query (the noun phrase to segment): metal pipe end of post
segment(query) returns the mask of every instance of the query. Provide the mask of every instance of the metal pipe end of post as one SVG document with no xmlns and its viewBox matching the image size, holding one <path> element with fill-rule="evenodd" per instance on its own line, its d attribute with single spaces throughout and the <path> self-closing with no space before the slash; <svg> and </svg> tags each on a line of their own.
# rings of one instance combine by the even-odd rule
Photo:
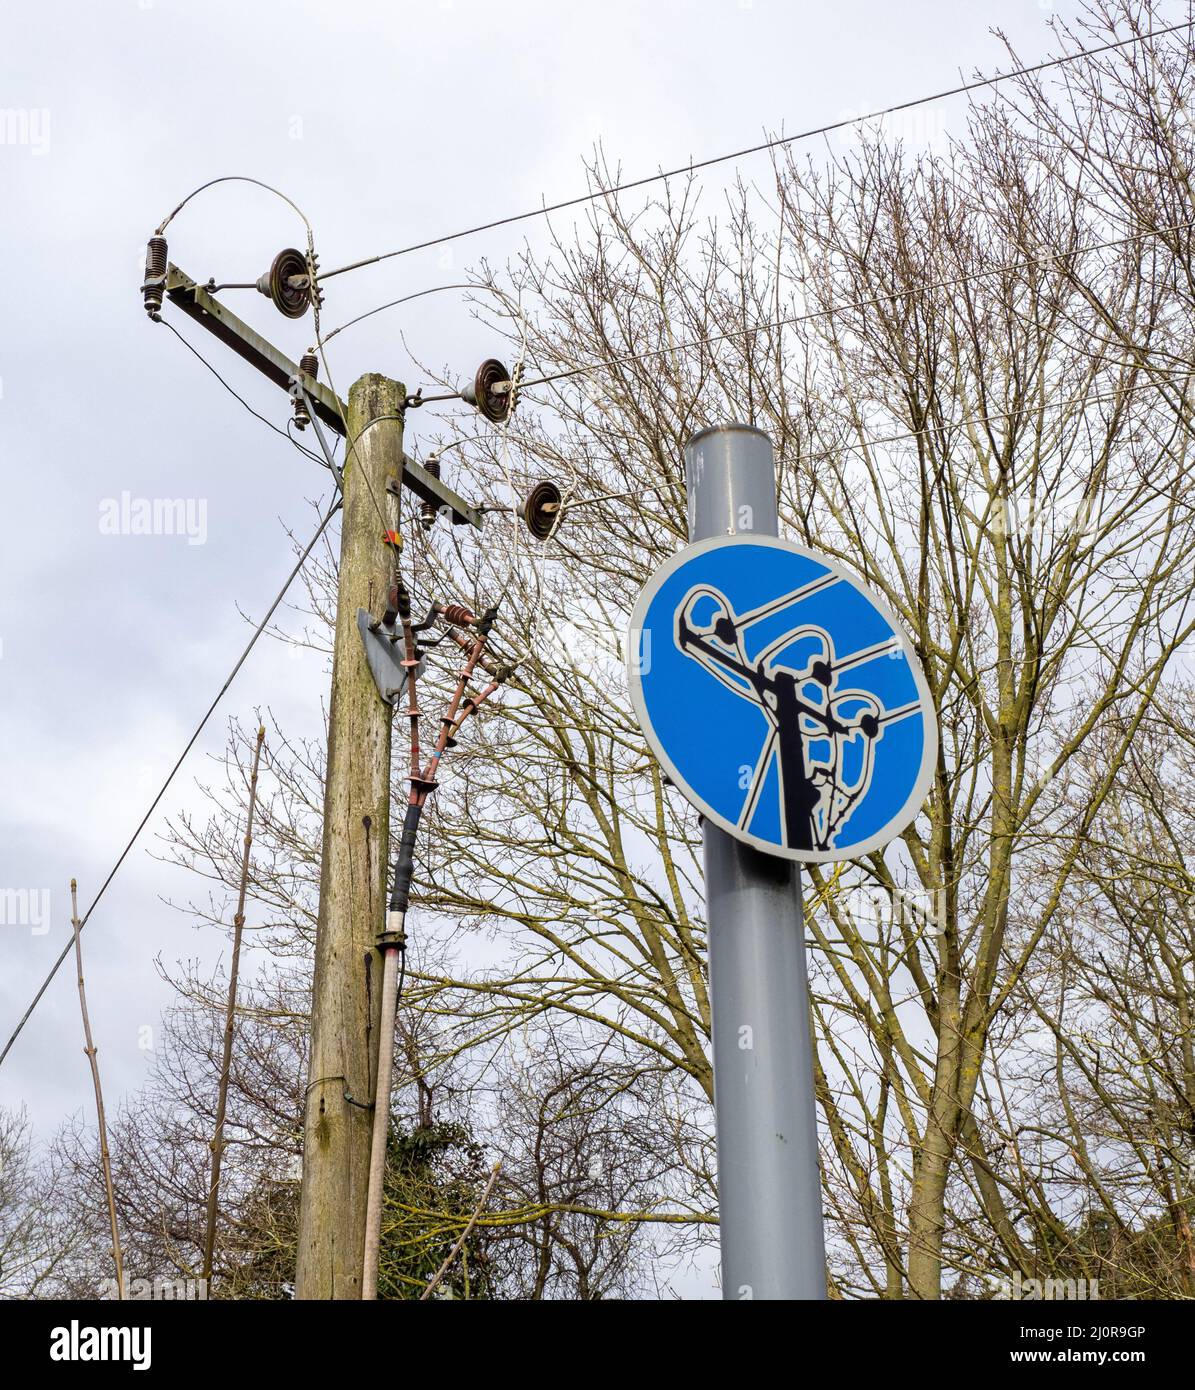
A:
<svg viewBox="0 0 1195 1390">
<path fill-rule="evenodd" d="M 739 422 L 730 422 L 700 430 L 689 439 L 684 452 L 688 505 L 689 541 L 697 541 L 719 536 L 742 534 L 777 535 L 779 530 L 776 491 L 776 470 L 772 441 L 764 430 Z"/>
</svg>

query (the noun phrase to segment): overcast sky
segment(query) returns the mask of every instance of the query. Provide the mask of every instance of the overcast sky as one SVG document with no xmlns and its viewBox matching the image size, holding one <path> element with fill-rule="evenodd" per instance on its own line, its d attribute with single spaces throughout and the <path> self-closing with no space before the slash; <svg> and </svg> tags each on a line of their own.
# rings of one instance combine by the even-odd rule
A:
<svg viewBox="0 0 1195 1390">
<path fill-rule="evenodd" d="M 0 48 L 0 441 L 5 475 L 0 521 L 0 892 L 0 1047 L 68 936 L 70 876 L 88 902 L 249 634 L 237 607 L 257 618 L 292 563 L 284 526 L 305 530 L 327 475 L 250 417 L 166 330 L 145 320 L 138 291 L 146 237 L 181 197 L 208 178 L 243 173 L 280 186 L 310 217 L 325 268 L 585 191 L 583 160 L 597 140 L 630 178 L 935 91 L 1006 62 L 991 26 L 1001 25 L 1027 62 L 1058 51 L 1046 23 L 1076 7 L 1037 0 L 834 0 L 655 0 L 579 3 L 227 3 L 223 0 L 11 0 Z M 328 676 L 321 662 L 261 643 L 85 932 L 89 1000 L 111 1108 L 145 1076 L 139 1029 L 156 1022 L 165 997 L 152 957 L 217 959 L 224 944 L 160 902 L 204 891 L 147 856 L 164 816 L 201 803 L 193 785 L 224 741 L 227 718 L 267 704 L 293 734 L 318 730 Z M 233 183 L 204 194 L 170 227 L 170 257 L 197 278 L 254 279 L 283 245 L 302 244 L 302 226 L 278 200 Z M 0 1072 L 0 1106 L 28 1106 L 41 1139 L 91 1102 L 72 968 L 62 970 Z M 335 340 L 332 361 L 339 390 L 371 368 L 419 384 L 398 330 L 425 360 L 469 373 L 496 345 L 448 293 L 378 317 Z M 536 233 L 535 224 L 394 260 L 329 283 L 327 326 L 390 298 L 452 280 L 483 255 L 498 264 Z M 189 499 L 192 536 L 105 535 L 105 500 Z M 285 424 L 286 398 L 184 319 L 179 325 L 263 414 Z M 257 295 L 241 293 L 231 305 L 294 358 L 307 346 L 310 324 L 285 321 Z M 908 116 L 901 133 L 920 141 L 962 123 L 958 98 Z M 704 178 L 707 212 L 734 169 L 727 165 Z M 11 921 L 20 890 L 36 895 L 26 921 Z M 742 162 L 744 176 L 766 175 L 766 156 Z"/>
</svg>

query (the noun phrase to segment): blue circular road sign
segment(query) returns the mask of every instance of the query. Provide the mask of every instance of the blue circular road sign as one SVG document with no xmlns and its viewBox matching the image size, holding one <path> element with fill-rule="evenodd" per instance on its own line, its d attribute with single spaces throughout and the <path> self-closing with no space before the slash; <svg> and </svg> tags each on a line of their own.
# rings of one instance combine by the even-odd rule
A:
<svg viewBox="0 0 1195 1390">
<path fill-rule="evenodd" d="M 811 863 L 856 858 L 891 841 L 914 819 L 930 787 L 937 750 L 937 723 L 927 682 L 908 638 L 890 609 L 834 560 L 777 538 L 741 534 L 696 542 L 667 561 L 641 592 L 632 617 L 628 655 L 630 690 L 636 714 L 653 753 L 678 789 L 715 825 L 767 852 Z"/>
</svg>

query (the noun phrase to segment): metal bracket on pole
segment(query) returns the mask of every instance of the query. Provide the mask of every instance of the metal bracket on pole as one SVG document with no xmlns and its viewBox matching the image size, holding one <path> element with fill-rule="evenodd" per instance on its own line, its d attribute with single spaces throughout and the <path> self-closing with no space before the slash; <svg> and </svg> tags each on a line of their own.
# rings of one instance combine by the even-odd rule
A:
<svg viewBox="0 0 1195 1390">
<path fill-rule="evenodd" d="M 303 374 L 298 365 L 272 345 L 199 284 L 171 263 L 166 271 L 166 296 L 170 301 L 281 388 L 290 392 L 294 381 L 300 380 L 309 400 L 309 415 L 344 437 L 347 410 L 328 386 Z M 404 454 L 402 483 L 431 507 L 446 510 L 457 524 L 483 525 L 483 515 L 421 465 Z M 326 458 L 329 452 L 321 439 Z"/>
<path fill-rule="evenodd" d="M 343 470 L 336 462 L 326 440 L 313 399 L 309 392 L 308 385 L 311 379 L 302 375 L 296 375 L 289 380 L 288 387 L 292 399 L 301 399 L 305 406 L 320 448 L 324 455 L 326 462 L 336 481 L 342 497 L 344 492 Z"/>
<path fill-rule="evenodd" d="M 393 624 L 387 626 L 362 607 L 356 616 L 368 665 L 381 698 L 388 704 L 394 705 L 405 691 L 408 678 L 408 669 L 405 664 L 405 647 L 402 643 L 402 630 Z M 415 669 L 417 675 L 422 672 L 425 663 L 422 658 Z"/>
</svg>

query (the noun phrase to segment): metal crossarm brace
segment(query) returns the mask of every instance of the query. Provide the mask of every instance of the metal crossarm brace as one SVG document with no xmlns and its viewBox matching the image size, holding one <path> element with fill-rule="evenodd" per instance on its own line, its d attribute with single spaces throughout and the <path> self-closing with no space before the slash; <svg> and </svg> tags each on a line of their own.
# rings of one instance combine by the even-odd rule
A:
<svg viewBox="0 0 1195 1390">
<path fill-rule="evenodd" d="M 345 435 L 345 408 L 328 386 L 302 373 L 299 366 L 260 335 L 211 294 L 208 290 L 171 263 L 166 273 L 166 297 L 181 310 L 288 393 L 294 380 L 299 381 L 308 399 L 310 415 L 341 435 Z M 450 514 L 454 523 L 482 527 L 483 515 L 421 465 L 403 454 L 403 484 L 423 501 Z"/>
<path fill-rule="evenodd" d="M 300 400 L 304 403 L 316 437 L 328 467 L 335 478 L 342 497 L 344 493 L 344 480 L 342 468 L 338 465 L 324 435 L 320 422 L 320 416 L 308 388 L 313 384 L 311 378 L 302 373 L 291 378 L 288 388 L 292 398 Z"/>
</svg>

